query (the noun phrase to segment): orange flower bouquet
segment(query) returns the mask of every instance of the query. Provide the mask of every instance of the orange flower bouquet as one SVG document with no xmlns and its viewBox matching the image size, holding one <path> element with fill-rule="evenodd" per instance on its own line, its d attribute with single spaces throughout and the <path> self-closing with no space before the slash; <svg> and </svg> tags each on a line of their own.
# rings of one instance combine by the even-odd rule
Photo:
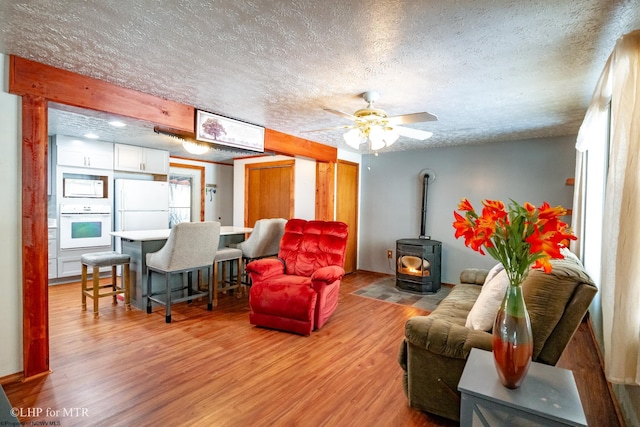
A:
<svg viewBox="0 0 640 427">
<path fill-rule="evenodd" d="M 564 258 L 560 251 L 564 241 L 576 239 L 566 223 L 560 220 L 561 216 L 566 215 L 566 210 L 560 206 L 551 207 L 546 201 L 538 208 L 527 202 L 522 206 L 512 200 L 507 210 L 501 200 L 483 200 L 482 216 L 478 215 L 468 200 L 463 198 L 457 209 L 465 215 L 454 212 L 455 220 L 454 224 L 456 238 L 464 237 L 466 246 L 484 255 L 483 248 L 495 259 L 504 265 L 511 286 L 518 286 L 526 279 L 531 264 L 535 268 L 543 268 L 547 274 L 553 269 L 550 260 Z"/>
<path fill-rule="evenodd" d="M 529 273 L 530 267 L 543 268 L 546 273 L 550 273 L 553 268 L 549 260 L 565 258 L 560 251 L 567 239 L 576 239 L 564 222 L 560 221 L 560 217 L 566 214 L 566 210 L 560 206 L 553 208 L 545 202 L 538 208 L 526 202 L 523 206 L 511 200 L 508 210 L 500 200 L 484 200 L 481 217 L 477 214 L 467 199 L 463 199 L 458 207 L 465 215 L 454 212 L 455 220 L 454 225 L 456 238 L 465 237 L 465 245 L 484 255 L 483 248 L 494 258 L 502 264 L 508 278 L 509 284 L 493 325 L 493 354 L 500 381 L 508 388 L 518 388 L 522 383 L 527 373 L 533 355 L 533 339 L 530 321 L 521 285 Z"/>
</svg>

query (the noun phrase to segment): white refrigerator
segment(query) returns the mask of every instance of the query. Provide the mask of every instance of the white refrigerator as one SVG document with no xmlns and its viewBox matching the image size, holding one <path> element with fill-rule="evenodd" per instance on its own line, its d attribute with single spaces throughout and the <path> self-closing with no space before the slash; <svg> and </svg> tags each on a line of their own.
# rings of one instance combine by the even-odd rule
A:
<svg viewBox="0 0 640 427">
<path fill-rule="evenodd" d="M 129 179 L 115 179 L 115 231 L 124 231 L 169 229 L 169 191 L 167 182 Z M 119 238 L 115 244 L 119 247 Z M 117 246 L 116 250 L 121 249 Z"/>
</svg>

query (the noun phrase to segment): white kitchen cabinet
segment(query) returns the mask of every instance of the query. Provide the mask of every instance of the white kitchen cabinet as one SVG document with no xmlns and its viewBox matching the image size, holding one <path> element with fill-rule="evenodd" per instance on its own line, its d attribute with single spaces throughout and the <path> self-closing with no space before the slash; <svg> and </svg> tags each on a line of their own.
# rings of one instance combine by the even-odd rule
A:
<svg viewBox="0 0 640 427">
<path fill-rule="evenodd" d="M 48 230 L 48 278 L 51 279 L 57 278 L 57 228 L 51 227 Z"/>
<path fill-rule="evenodd" d="M 169 170 L 169 151 L 120 144 L 114 144 L 114 169 L 119 171 L 140 172 L 151 174 L 167 175 Z"/>
<path fill-rule="evenodd" d="M 113 144 L 108 142 L 83 140 L 79 138 L 73 138 L 61 135 L 56 136 L 57 165 L 62 166 L 71 166 L 76 167 L 113 170 Z"/>
<path fill-rule="evenodd" d="M 60 278 L 80 276 L 82 271 L 81 257 L 83 254 L 108 251 L 113 249 L 110 247 L 102 247 L 100 248 L 87 248 L 75 250 L 61 250 L 58 252 L 57 265 L 57 277 Z M 100 273 L 112 271 L 110 266 L 109 266 L 99 268 Z"/>
<path fill-rule="evenodd" d="M 74 257 L 62 257 L 57 259 L 58 274 L 60 278 L 72 276 L 77 276 L 81 275 L 81 267 L 80 256 L 76 256 Z"/>
</svg>

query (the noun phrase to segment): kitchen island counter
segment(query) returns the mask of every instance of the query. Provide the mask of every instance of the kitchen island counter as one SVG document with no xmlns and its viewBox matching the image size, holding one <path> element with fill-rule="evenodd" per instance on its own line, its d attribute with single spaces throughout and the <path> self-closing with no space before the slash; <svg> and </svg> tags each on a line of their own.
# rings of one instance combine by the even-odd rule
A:
<svg viewBox="0 0 640 427">
<path fill-rule="evenodd" d="M 130 275 L 131 291 L 130 293 L 131 305 L 142 310 L 146 310 L 146 255 L 159 250 L 163 247 L 170 234 L 171 229 L 160 229 L 157 230 L 121 231 L 115 232 L 111 232 L 111 235 L 121 240 L 121 252 L 130 255 Z M 229 226 L 222 226 L 220 234 L 219 248 L 225 247 L 232 243 L 237 243 L 245 240 L 245 234 L 251 232 L 252 228 Z M 165 287 L 165 280 L 161 275 L 156 278 L 154 276 L 153 289 L 154 292 Z M 179 274 L 172 278 L 172 285 L 174 280 L 181 281 Z"/>
<path fill-rule="evenodd" d="M 124 231 L 110 233 L 115 237 L 119 237 L 131 241 L 145 241 L 164 240 L 168 239 L 171 229 L 159 229 L 155 230 Z M 252 231 L 252 228 L 232 226 L 221 226 L 221 244 L 222 242 L 222 236 L 243 235 Z M 241 240 L 244 240 L 243 236 Z"/>
</svg>

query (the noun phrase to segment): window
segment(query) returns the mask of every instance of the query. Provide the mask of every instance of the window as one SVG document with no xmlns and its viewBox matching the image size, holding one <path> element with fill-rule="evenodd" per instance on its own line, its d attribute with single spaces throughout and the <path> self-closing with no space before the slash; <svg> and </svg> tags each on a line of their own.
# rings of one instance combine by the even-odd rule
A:
<svg viewBox="0 0 640 427">
<path fill-rule="evenodd" d="M 180 175 L 169 175 L 169 225 L 172 229 L 174 225 L 183 222 L 191 222 L 191 203 L 192 177 Z"/>
</svg>

